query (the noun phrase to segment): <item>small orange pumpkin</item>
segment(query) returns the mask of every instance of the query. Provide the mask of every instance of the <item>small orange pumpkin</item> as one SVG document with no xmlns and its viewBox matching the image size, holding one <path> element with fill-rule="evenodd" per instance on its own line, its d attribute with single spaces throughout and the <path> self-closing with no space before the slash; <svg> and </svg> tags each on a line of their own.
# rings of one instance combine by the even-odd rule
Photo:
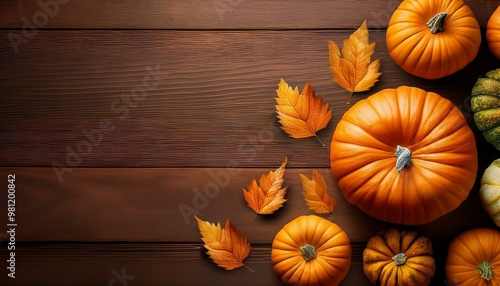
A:
<svg viewBox="0 0 500 286">
<path fill-rule="evenodd" d="M 271 259 L 274 271 L 280 276 L 283 282 L 289 285 L 329 285 L 334 286 L 339 284 L 346 276 L 350 268 L 351 258 L 351 250 L 350 241 L 346 233 L 337 225 L 325 219 L 315 215 L 300 216 L 286 224 L 276 235 L 272 244 Z"/>
<path fill-rule="evenodd" d="M 486 38 L 488 45 L 489 48 L 493 55 L 498 59 L 500 59 L 500 5 L 493 13 L 490 17 L 487 23 L 486 30 Z"/>
<path fill-rule="evenodd" d="M 422 236 L 418 236 L 415 231 L 402 231 L 393 228 L 377 234 L 368 241 L 367 246 L 363 252 L 363 269 L 365 274 L 374 285 L 417 285 L 422 286 L 429 285 L 436 269 L 431 240 Z"/>
<path fill-rule="evenodd" d="M 414 87 L 402 86 L 395 89 L 386 89 L 358 102 L 345 113 L 335 128 L 330 147 L 330 155 L 331 169 L 341 191 L 348 201 L 374 217 L 392 223 L 412 225 L 428 223 L 455 209 L 466 199 L 476 179 L 478 164 L 475 137 L 463 115 L 453 103 L 437 94 Z"/>
<path fill-rule="evenodd" d="M 435 0 L 404 0 L 397 8 L 391 17 L 386 33 L 386 42 L 389 53 L 397 65 L 410 74 L 427 79 L 435 79 L 447 76 L 461 70 L 475 58 L 478 52 L 481 41 L 480 27 L 471 9 L 461 0 L 451 0 L 447 1 Z"/>
<path fill-rule="evenodd" d="M 459 286 L 487 286 L 500 285 L 500 231 L 494 229 L 484 228 L 476 228 L 464 232 L 455 237 L 449 245 L 445 268 L 446 274 L 449 284 Z"/>
</svg>

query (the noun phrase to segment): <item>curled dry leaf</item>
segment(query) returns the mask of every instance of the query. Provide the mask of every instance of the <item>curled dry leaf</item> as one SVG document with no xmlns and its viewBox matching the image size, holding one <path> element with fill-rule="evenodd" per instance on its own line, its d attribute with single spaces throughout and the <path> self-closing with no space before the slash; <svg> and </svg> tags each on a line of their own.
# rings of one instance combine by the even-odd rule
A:
<svg viewBox="0 0 500 286">
<path fill-rule="evenodd" d="M 330 69 L 333 75 L 334 82 L 351 93 L 365 91 L 370 89 L 378 80 L 378 77 L 382 74 L 379 72 L 380 64 L 380 59 L 371 62 L 371 57 L 374 52 L 376 44 L 374 43 L 369 44 L 369 35 L 365 20 L 359 28 L 344 41 L 342 51 L 333 41 L 329 41 L 329 53 Z M 351 99 L 349 97 L 348 104 Z"/>
<path fill-rule="evenodd" d="M 321 142 L 316 134 L 320 130 L 326 127 L 330 121 L 332 116 L 332 111 L 328 108 L 328 104 L 323 104 L 323 99 L 317 96 L 308 82 L 300 93 L 297 86 L 293 90 L 282 78 L 278 85 L 276 101 L 276 109 L 278 114 L 278 118 L 283 130 L 293 138 L 304 138 L 314 136 Z"/>
<path fill-rule="evenodd" d="M 198 225 L 203 242 L 209 256 L 217 265 L 227 270 L 231 270 L 239 267 L 244 266 L 243 260 L 249 255 L 251 247 L 246 238 L 234 227 L 228 218 L 226 222 L 225 229 L 221 227 L 220 223 L 214 224 L 207 221 L 204 221 L 195 216 L 198 223 Z"/>
<path fill-rule="evenodd" d="M 336 204 L 336 200 L 328 194 L 327 189 L 327 185 L 325 179 L 315 170 L 313 170 L 312 178 L 308 179 L 305 175 L 301 174 L 300 175 L 301 180 L 303 188 L 303 192 L 302 193 L 309 208 L 309 209 L 314 211 L 320 214 L 333 212 Z"/>
<path fill-rule="evenodd" d="M 253 179 L 248 188 L 248 190 L 243 189 L 243 193 L 249 207 L 250 207 L 258 214 L 271 214 L 278 209 L 281 208 L 286 200 L 284 197 L 287 191 L 287 187 L 282 188 L 284 173 L 285 175 L 285 167 L 287 163 L 287 156 L 281 166 L 277 169 L 261 176 L 258 185 L 256 179 Z"/>
</svg>

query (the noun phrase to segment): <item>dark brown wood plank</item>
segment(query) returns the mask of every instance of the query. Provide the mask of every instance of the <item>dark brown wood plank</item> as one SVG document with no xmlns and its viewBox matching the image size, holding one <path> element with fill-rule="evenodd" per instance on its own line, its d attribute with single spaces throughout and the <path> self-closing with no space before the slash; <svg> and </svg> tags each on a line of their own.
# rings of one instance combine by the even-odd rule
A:
<svg viewBox="0 0 500 286">
<path fill-rule="evenodd" d="M 79 286 L 96 285 L 123 285 L 117 278 L 122 277 L 130 285 L 154 286 L 159 285 L 180 285 L 205 286 L 209 280 L 211 285 L 283 285 L 278 276 L 274 273 L 270 259 L 270 245 L 253 245 L 249 257 L 243 262 L 255 272 L 243 268 L 227 271 L 216 266 L 205 254 L 201 243 L 184 243 L 180 244 L 19 244 L 16 253 L 16 279 L 6 279 L 7 268 L 0 268 L 0 281 L 8 282 L 11 286 L 24 285 Z M 363 273 L 362 264 L 362 253 L 366 243 L 352 243 L 352 264 L 347 276 L 340 285 L 346 285 L 367 286 L 372 285 Z M 444 270 L 446 251 L 442 241 L 433 240 L 437 270 L 430 285 L 447 285 Z M 7 253 L 3 247 L 0 254 L 3 258 Z"/>
<path fill-rule="evenodd" d="M 302 87 L 309 80 L 318 94 L 323 97 L 333 110 L 333 119 L 329 126 L 317 135 L 328 145 L 337 121 L 350 106 L 345 104 L 349 94 L 332 82 L 329 69 L 327 43 L 330 39 L 340 44 L 352 31 L 282 31 L 225 32 L 167 31 L 41 31 L 15 54 L 6 36 L 10 31 L 0 31 L 0 52 L 3 66 L 0 72 L 0 116 L 2 140 L 0 162 L 2 166 L 50 166 L 54 164 L 75 167 L 225 167 L 229 157 L 243 167 L 265 167 L 267 158 L 293 154 L 292 167 L 329 167 L 328 152 L 314 139 L 291 139 L 279 128 L 274 109 L 275 89 L 281 76 L 291 85 Z M 410 85 L 437 92 L 453 101 L 462 110 L 481 141 L 482 137 L 475 129 L 469 106 L 469 93 L 477 77 L 498 66 L 498 60 L 494 59 L 484 43 L 476 60 L 463 70 L 447 78 L 432 81 L 415 78 L 398 68 L 386 52 L 384 31 L 374 31 L 370 36 L 378 44 L 374 57 L 382 60 L 380 81 L 371 91 L 353 95 L 353 103 L 385 88 Z"/>
<path fill-rule="evenodd" d="M 77 168 L 65 174 L 61 183 L 51 168 L 0 168 L 1 188 L 7 191 L 7 174 L 16 174 L 16 221 L 19 231 L 16 237 L 18 241 L 106 241 L 198 242 L 200 238 L 193 213 L 207 221 L 224 223 L 229 218 L 249 240 L 255 243 L 270 243 L 284 224 L 300 215 L 314 214 L 307 208 L 301 193 L 300 173 L 310 176 L 312 169 L 289 169 L 285 176 L 285 185 L 289 187 L 286 204 L 272 216 L 258 216 L 247 206 L 241 190 L 247 187 L 253 178 L 257 178 L 279 166 L 282 158 L 273 158 L 266 163 L 273 168 L 261 169 L 241 169 L 237 166 L 216 169 L 186 168 L 179 169 L 157 168 Z M 431 223 L 413 228 L 434 239 L 448 238 L 472 226 L 493 226 L 492 222 L 482 208 L 478 195 L 478 186 L 475 186 L 467 200 L 455 211 Z M 347 202 L 341 194 L 329 169 L 318 169 L 327 181 L 331 193 L 337 200 L 336 213 L 325 216 L 345 230 L 353 242 L 367 241 L 374 233 L 390 225 L 372 218 Z M 7 193 L 0 197 L 0 205 L 7 205 Z M 1 224 L 0 233 L 5 233 L 6 224 Z"/>
<path fill-rule="evenodd" d="M 205 1 L 168 1 L 154 0 L 137 2 L 133 0 L 92 1 L 48 0 L 12 1 L 0 1 L 0 28 L 16 28 L 28 30 L 30 25 L 35 29 L 57 28 L 98 29 L 220 29 L 313 29 L 352 28 L 358 26 L 366 18 L 370 27 L 379 28 L 386 27 L 391 15 L 400 2 L 399 0 L 351 1 L 263 1 L 227 0 Z M 495 1 L 465 0 L 464 2 L 472 8 L 480 24 L 484 27 L 489 16 L 499 4 Z"/>
<path fill-rule="evenodd" d="M 476 135 L 480 162 L 479 177 L 496 152 L 474 127 L 467 97 L 476 77 L 500 65 L 489 52 L 484 41 L 477 59 L 463 71 L 444 79 L 433 81 L 417 79 L 401 71 L 386 53 L 384 28 L 398 1 L 198 1 L 115 1 L 12 0 L 0 2 L 0 136 L 0 190 L 7 190 L 7 174 L 16 174 L 16 249 L 18 279 L 6 279 L 5 261 L 0 268 L 0 285 L 111 285 L 117 273 L 125 272 L 135 278 L 128 285 L 206 285 L 208 281 L 221 285 L 280 285 L 269 260 L 271 242 L 275 234 L 285 223 L 299 215 L 310 214 L 301 196 L 300 173 L 310 174 L 316 168 L 326 178 L 331 191 L 338 201 L 335 214 L 324 216 L 343 227 L 353 242 L 353 263 L 349 275 L 342 285 L 370 285 L 362 273 L 361 256 L 366 241 L 376 232 L 392 225 L 373 219 L 344 200 L 329 169 L 328 150 L 313 139 L 291 139 L 279 129 L 274 112 L 274 89 L 282 76 L 292 85 L 303 86 L 307 80 L 334 110 L 332 123 L 318 135 L 327 144 L 337 123 L 349 106 L 345 104 L 348 94 L 333 84 L 328 68 L 327 41 L 341 42 L 366 18 L 372 41 L 378 42 L 375 58 L 382 58 L 382 78 L 372 91 L 353 96 L 353 103 L 379 90 L 404 84 L 417 86 L 440 93 L 454 102 L 464 113 Z M 229 217 L 254 246 L 247 263 L 256 273 L 244 269 L 228 272 L 215 266 L 205 255 L 192 213 L 203 219 L 223 223 Z M 448 242 L 461 231 L 474 227 L 495 227 L 479 203 L 479 178 L 468 199 L 455 211 L 429 224 L 411 227 L 434 241 L 438 269 L 432 285 L 446 285 L 443 268 Z M 243 199 L 242 190 L 251 180 L 279 166 L 285 154 L 290 158 L 285 182 L 289 187 L 286 205 L 271 217 L 256 216 Z M 494 1 L 468 0 L 483 29 L 489 16 L 499 4 Z M 6 231 L 7 215 L 0 217 L 0 257 L 7 257 Z M 131 92 L 141 87 L 147 92 L 132 99 Z M 7 206 L 7 192 L 0 192 L 0 205 Z M 58 3 L 66 4 L 42 7 L 40 3 Z"/>
</svg>

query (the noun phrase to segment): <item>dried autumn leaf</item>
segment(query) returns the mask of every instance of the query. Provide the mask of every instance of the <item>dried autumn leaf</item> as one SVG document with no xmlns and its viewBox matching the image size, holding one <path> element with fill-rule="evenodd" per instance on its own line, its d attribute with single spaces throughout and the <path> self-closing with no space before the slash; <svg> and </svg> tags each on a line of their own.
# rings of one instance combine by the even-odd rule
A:
<svg viewBox="0 0 500 286">
<path fill-rule="evenodd" d="M 303 195 L 309 208 L 317 213 L 329 213 L 334 211 L 336 200 L 327 193 L 327 185 L 325 179 L 315 170 L 313 170 L 312 178 L 308 179 L 305 175 L 301 174 L 300 175 L 303 187 Z"/>
<path fill-rule="evenodd" d="M 330 121 L 332 116 L 332 111 L 328 109 L 328 104 L 323 104 L 323 100 L 316 94 L 308 81 L 300 94 L 298 88 L 292 89 L 282 78 L 278 85 L 276 101 L 277 102 L 276 109 L 278 114 L 278 118 L 284 131 L 294 138 L 304 138 L 314 136 L 321 142 L 316 134 L 320 130 L 326 127 Z"/>
<path fill-rule="evenodd" d="M 378 77 L 382 74 L 379 72 L 380 64 L 380 59 L 370 62 L 375 49 L 376 42 L 369 44 L 369 34 L 365 20 L 362 25 L 343 42 L 342 53 L 339 48 L 333 41 L 329 41 L 329 53 L 330 69 L 333 75 L 334 82 L 351 93 L 365 91 L 370 89 L 378 80 Z"/>
<path fill-rule="evenodd" d="M 284 173 L 285 175 L 285 167 L 287 163 L 287 156 L 285 160 L 279 168 L 274 171 L 270 171 L 267 175 L 262 175 L 258 184 L 254 178 L 248 187 L 248 191 L 243 188 L 243 193 L 249 207 L 250 207 L 258 214 L 271 214 L 278 209 L 281 208 L 286 200 L 284 197 L 287 191 L 287 187 L 282 188 Z"/>
<path fill-rule="evenodd" d="M 239 267 L 244 266 L 243 260 L 249 255 L 251 247 L 246 238 L 234 227 L 228 218 L 224 229 L 222 229 L 220 223 L 214 224 L 207 221 L 204 221 L 195 216 L 204 243 L 204 247 L 208 250 L 207 253 L 212 260 L 219 266 L 227 270 L 231 270 Z"/>
</svg>

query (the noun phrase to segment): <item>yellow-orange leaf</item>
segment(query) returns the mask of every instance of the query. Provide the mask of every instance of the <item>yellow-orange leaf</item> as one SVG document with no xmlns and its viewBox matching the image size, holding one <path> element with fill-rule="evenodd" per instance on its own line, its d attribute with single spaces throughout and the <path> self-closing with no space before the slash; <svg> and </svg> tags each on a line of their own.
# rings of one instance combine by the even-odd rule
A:
<svg viewBox="0 0 500 286">
<path fill-rule="evenodd" d="M 351 93 L 369 90 L 378 80 L 378 77 L 382 74 L 379 72 L 380 64 L 380 59 L 371 62 L 371 57 L 374 52 L 376 44 L 374 43 L 369 44 L 369 34 L 365 20 L 359 28 L 344 41 L 341 53 L 339 47 L 333 41 L 329 41 L 329 51 L 330 69 L 333 75 L 334 82 Z"/>
<path fill-rule="evenodd" d="M 317 213 L 329 213 L 334 211 L 336 200 L 327 193 L 327 185 L 325 179 L 315 170 L 313 170 L 312 178 L 308 179 L 304 174 L 299 174 L 301 179 L 303 188 L 303 195 L 309 208 Z"/>
<path fill-rule="evenodd" d="M 323 100 L 316 95 L 309 82 L 305 86 L 300 94 L 298 88 L 292 89 L 282 78 L 278 85 L 276 101 L 277 102 L 276 109 L 278 114 L 278 118 L 284 131 L 294 138 L 303 138 L 315 136 L 318 131 L 326 127 L 332 117 L 332 113 L 327 104 L 323 104 Z"/>
<path fill-rule="evenodd" d="M 286 200 L 284 197 L 287 191 L 287 187 L 282 188 L 284 173 L 285 175 L 285 167 L 287 163 L 287 156 L 285 160 L 279 168 L 274 171 L 270 171 L 267 175 L 265 174 L 260 177 L 259 184 L 254 178 L 248 187 L 248 190 L 243 189 L 243 193 L 249 207 L 250 207 L 258 214 L 271 214 L 278 209 L 281 208 Z"/>
<path fill-rule="evenodd" d="M 247 241 L 246 237 L 242 236 L 240 232 L 234 227 L 228 218 L 224 229 L 221 227 L 220 223 L 214 224 L 207 221 L 204 221 L 195 216 L 204 243 L 204 247 L 208 250 L 207 253 L 212 260 L 219 266 L 227 270 L 231 270 L 239 267 L 244 266 L 243 261 L 249 254 L 251 249 L 250 245 Z"/>
</svg>

